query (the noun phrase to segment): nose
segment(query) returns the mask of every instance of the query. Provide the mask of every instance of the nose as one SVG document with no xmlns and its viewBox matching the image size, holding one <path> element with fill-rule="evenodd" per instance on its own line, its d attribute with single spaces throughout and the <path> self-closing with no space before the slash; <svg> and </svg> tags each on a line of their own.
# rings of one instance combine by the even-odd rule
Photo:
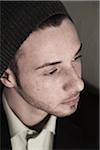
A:
<svg viewBox="0 0 100 150">
<path fill-rule="evenodd" d="M 84 83 L 80 76 L 74 71 L 71 71 L 68 76 L 68 73 L 66 76 L 66 81 L 64 82 L 63 89 L 68 91 L 69 90 L 73 91 L 72 92 L 72 93 L 81 92 L 84 88 Z"/>
</svg>

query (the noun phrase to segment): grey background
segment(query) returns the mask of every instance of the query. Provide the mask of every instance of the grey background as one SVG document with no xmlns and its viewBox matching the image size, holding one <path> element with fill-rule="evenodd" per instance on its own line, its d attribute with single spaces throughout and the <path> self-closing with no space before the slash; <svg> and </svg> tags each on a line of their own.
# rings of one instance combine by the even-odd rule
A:
<svg viewBox="0 0 100 150">
<path fill-rule="evenodd" d="M 76 25 L 76 27 L 78 31 L 83 45 L 82 52 L 83 57 L 82 58 L 83 76 L 83 77 L 89 84 L 94 86 L 97 89 L 99 89 L 99 2 L 97 1 L 62 1 L 65 6 L 67 9 L 71 17 L 74 21 Z"/>
</svg>

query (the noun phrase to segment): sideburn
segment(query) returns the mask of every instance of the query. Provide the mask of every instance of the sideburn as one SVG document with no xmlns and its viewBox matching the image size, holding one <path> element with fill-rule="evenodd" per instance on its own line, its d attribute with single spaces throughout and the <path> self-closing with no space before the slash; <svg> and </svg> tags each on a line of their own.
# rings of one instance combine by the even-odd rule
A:
<svg viewBox="0 0 100 150">
<path fill-rule="evenodd" d="M 11 62 L 9 66 L 9 67 L 13 73 L 15 77 L 16 83 L 19 88 L 21 88 L 21 84 L 19 78 L 19 71 L 16 59 L 15 57 Z"/>
<path fill-rule="evenodd" d="M 20 82 L 18 73 L 15 74 L 14 72 L 16 82 L 17 86 L 21 89 L 23 89 L 21 87 L 21 83 Z"/>
</svg>

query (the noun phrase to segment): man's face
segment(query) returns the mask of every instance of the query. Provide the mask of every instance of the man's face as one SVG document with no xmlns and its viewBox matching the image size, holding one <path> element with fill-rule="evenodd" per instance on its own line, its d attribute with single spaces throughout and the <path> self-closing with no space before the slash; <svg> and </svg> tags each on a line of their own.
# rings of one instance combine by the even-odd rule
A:
<svg viewBox="0 0 100 150">
<path fill-rule="evenodd" d="M 24 53 L 22 57 L 18 59 L 19 74 L 19 78 L 21 86 L 21 88 L 17 87 L 18 94 L 22 97 L 24 101 L 28 102 L 32 107 L 32 108 L 37 110 L 38 111 L 49 113 L 60 117 L 62 116 L 66 116 L 71 114 L 76 110 L 79 99 L 79 94 L 80 92 L 83 88 L 83 82 L 81 79 L 81 68 L 80 55 L 78 52 L 81 46 L 80 41 L 74 26 L 71 22 L 71 21 L 67 19 L 63 21 L 61 25 L 57 27 L 53 27 L 53 26 L 45 28 L 46 29 L 36 31 L 31 34 L 22 45 L 21 48 Z"/>
</svg>

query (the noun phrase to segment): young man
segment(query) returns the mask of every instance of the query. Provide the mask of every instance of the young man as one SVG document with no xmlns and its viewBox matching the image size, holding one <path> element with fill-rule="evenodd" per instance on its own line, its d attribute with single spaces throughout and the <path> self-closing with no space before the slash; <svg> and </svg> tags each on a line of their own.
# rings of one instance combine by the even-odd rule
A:
<svg viewBox="0 0 100 150">
<path fill-rule="evenodd" d="M 1 123 L 1 149 L 26 150 L 34 149 L 43 150 L 49 150 L 54 148 L 52 147 L 58 148 L 65 149 L 69 147 L 77 147 L 76 148 L 80 147 L 81 141 L 81 135 L 79 127 L 67 118 L 63 119 L 64 123 L 62 122 L 56 125 L 56 121 L 57 117 L 63 117 L 68 116 L 72 114 L 76 111 L 78 105 L 80 94 L 84 87 L 83 82 L 81 78 L 81 63 L 80 58 L 81 42 L 78 35 L 73 22 L 61 2 L 57 1 L 47 1 L 45 2 L 41 1 L 35 2 L 1 2 L 1 15 L 2 19 L 1 26 L 2 30 L 1 39 L 1 55 L 0 60 L 1 64 L 0 73 L 1 79 L 0 77 L 1 82 L 4 86 L 2 94 L 1 107 L 2 122 Z"/>
</svg>

